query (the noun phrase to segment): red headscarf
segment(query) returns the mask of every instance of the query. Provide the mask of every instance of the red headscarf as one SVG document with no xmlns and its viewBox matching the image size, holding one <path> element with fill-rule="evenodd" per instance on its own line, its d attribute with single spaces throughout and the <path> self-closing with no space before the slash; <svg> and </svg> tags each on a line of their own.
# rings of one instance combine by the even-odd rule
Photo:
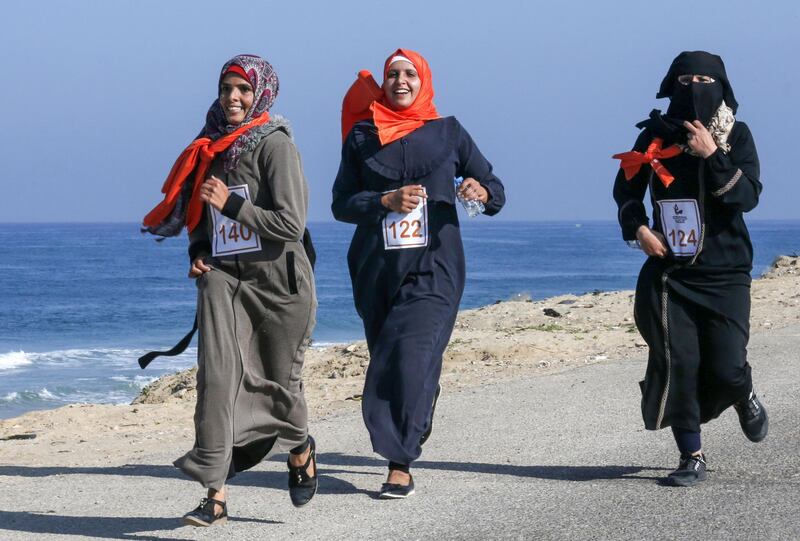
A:
<svg viewBox="0 0 800 541">
<path fill-rule="evenodd" d="M 351 86 L 344 98 L 342 108 L 342 139 L 344 140 L 356 122 L 372 118 L 377 128 L 381 145 L 386 145 L 414 131 L 428 121 L 440 118 L 433 102 L 434 93 L 430 69 L 425 59 L 419 54 L 410 50 L 398 49 L 385 60 L 383 76 L 385 81 L 392 59 L 397 56 L 402 56 L 411 61 L 420 79 L 420 88 L 412 105 L 405 109 L 399 110 L 393 109 L 386 98 L 382 88 L 377 84 L 369 71 L 365 70 L 360 71 L 356 80 Z"/>
</svg>

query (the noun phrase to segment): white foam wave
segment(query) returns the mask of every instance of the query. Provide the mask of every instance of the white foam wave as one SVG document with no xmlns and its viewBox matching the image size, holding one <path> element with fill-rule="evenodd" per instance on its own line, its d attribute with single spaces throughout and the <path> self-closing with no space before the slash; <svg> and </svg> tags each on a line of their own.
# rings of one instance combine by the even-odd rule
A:
<svg viewBox="0 0 800 541">
<path fill-rule="evenodd" d="M 30 355 L 25 353 L 24 351 L 18 351 L 14 352 L 11 352 L 0 354 L 0 370 L 15 368 L 21 366 L 32 364 L 33 361 L 30 359 Z"/>
<path fill-rule="evenodd" d="M 56 399 L 56 396 L 51 393 L 51 392 L 46 389 L 48 388 L 43 388 L 36 394 L 39 398 L 47 400 L 51 400 Z"/>
<path fill-rule="evenodd" d="M 19 397 L 19 393 L 15 392 L 10 392 L 0 399 L 1 400 L 7 402 L 11 402 L 17 400 Z"/>
<path fill-rule="evenodd" d="M 349 342 L 321 342 L 313 341 L 310 346 L 311 349 L 325 349 L 329 347 L 342 346 L 349 344 Z"/>
<path fill-rule="evenodd" d="M 69 349 L 40 352 L 27 352 L 21 351 L 0 353 L 0 370 L 14 368 L 20 366 L 34 364 L 43 364 L 63 367 L 78 366 L 88 363 L 100 362 L 108 366 L 126 368 L 135 365 L 137 358 L 149 350 L 142 349 L 111 348 L 98 348 L 94 349 Z M 170 365 L 175 364 L 181 366 L 193 361 L 196 356 L 196 348 L 187 348 L 186 352 L 174 358 L 165 358 L 161 363 Z"/>
</svg>

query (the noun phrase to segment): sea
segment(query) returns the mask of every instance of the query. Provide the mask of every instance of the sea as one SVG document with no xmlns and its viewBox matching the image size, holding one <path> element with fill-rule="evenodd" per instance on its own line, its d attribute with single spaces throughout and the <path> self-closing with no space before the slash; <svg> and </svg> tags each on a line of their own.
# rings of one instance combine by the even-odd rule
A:
<svg viewBox="0 0 800 541">
<path fill-rule="evenodd" d="M 171 348 L 191 327 L 195 312 L 196 291 L 194 281 L 187 278 L 188 262 L 185 237 L 159 241 L 141 234 L 137 223 L 86 224 L 0 224 L 0 242 L 5 256 L 0 263 L 0 418 L 12 418 L 27 411 L 53 408 L 72 403 L 129 403 L 147 383 L 164 374 L 194 366 L 196 359 L 196 342 L 180 356 L 158 358 L 145 370 L 140 370 L 136 359 L 146 351 Z M 622 243 L 617 222 L 499 222 L 482 216 L 461 221 L 467 262 L 467 280 L 461 308 L 471 308 L 511 299 L 543 299 L 554 295 L 632 289 L 644 255 Z M 354 226 L 332 222 L 309 223 L 318 256 L 316 278 L 319 306 L 312 347 L 323 347 L 364 338 L 361 323 L 355 311 L 345 257 Z M 800 220 L 748 222 L 755 250 L 754 278 L 764 272 L 778 254 L 800 254 Z"/>
</svg>

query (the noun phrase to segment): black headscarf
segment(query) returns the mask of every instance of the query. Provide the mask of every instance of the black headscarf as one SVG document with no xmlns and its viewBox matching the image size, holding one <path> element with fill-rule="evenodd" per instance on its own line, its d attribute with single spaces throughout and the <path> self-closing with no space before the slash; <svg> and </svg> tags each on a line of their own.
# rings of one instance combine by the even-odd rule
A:
<svg viewBox="0 0 800 541">
<path fill-rule="evenodd" d="M 700 120 L 706 126 L 723 101 L 736 114 L 738 105 L 727 77 L 724 63 L 720 57 L 704 51 L 686 51 L 679 54 L 673 61 L 661 84 L 657 98 L 670 98 L 670 105 L 665 116 L 661 114 L 661 110 L 654 109 L 650 114 L 650 118 L 636 125 L 640 128 L 646 127 L 669 142 L 685 142 L 686 133 L 682 121 Z M 678 82 L 678 76 L 687 75 L 705 75 L 714 78 L 715 83 L 692 83 L 685 85 Z"/>
</svg>

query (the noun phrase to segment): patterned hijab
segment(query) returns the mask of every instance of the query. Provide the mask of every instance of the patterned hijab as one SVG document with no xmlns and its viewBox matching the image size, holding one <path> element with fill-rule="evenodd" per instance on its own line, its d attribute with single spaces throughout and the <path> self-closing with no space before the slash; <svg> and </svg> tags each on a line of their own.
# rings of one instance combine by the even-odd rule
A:
<svg viewBox="0 0 800 541">
<path fill-rule="evenodd" d="M 222 156 L 225 171 L 234 170 L 242 154 L 253 149 L 263 137 L 274 130 L 268 111 L 277 96 L 278 88 L 278 79 L 271 65 L 261 58 L 253 55 L 239 55 L 227 62 L 222 68 L 219 79 L 220 86 L 225 75 L 232 72 L 246 79 L 254 89 L 254 101 L 240 125 L 229 125 L 218 99 L 213 102 L 207 114 L 205 126 L 195 140 L 180 154 L 162 187 L 163 200 L 143 218 L 143 231 L 164 237 L 179 235 L 184 225 L 191 231 L 196 228 L 202 216 L 203 208 L 199 189 L 205 179 L 212 160 L 217 156 Z"/>
<path fill-rule="evenodd" d="M 241 126 L 247 125 L 255 118 L 268 111 L 274 102 L 279 90 L 279 83 L 277 75 L 272 67 L 266 60 L 254 55 L 238 55 L 226 62 L 221 70 L 218 85 L 218 90 L 224 78 L 228 73 L 234 73 L 245 78 L 254 89 L 254 102 L 240 125 L 234 125 L 228 124 L 227 119 L 218 99 L 213 102 L 206 116 L 206 124 L 199 136 L 215 140 L 234 131 Z M 246 132 L 237 139 L 223 154 L 224 168 L 229 171 L 235 168 L 243 151 L 254 146 L 262 136 L 257 128 Z"/>
</svg>

